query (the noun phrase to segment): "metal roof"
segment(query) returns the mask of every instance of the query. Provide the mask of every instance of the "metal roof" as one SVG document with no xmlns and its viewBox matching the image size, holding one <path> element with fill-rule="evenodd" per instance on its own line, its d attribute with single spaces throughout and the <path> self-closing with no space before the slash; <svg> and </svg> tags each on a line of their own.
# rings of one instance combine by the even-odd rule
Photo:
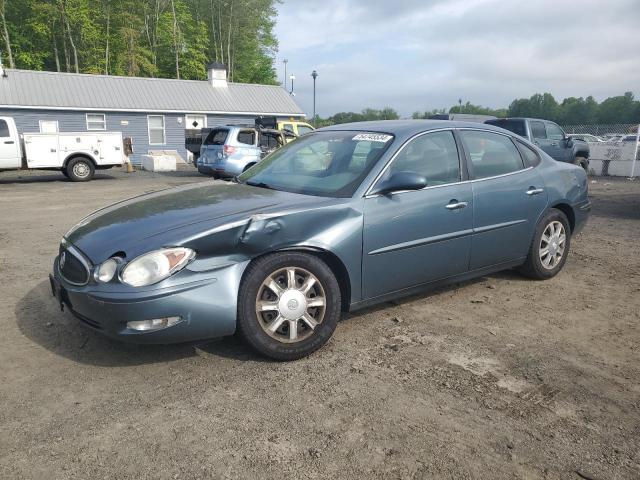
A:
<svg viewBox="0 0 640 480">
<path fill-rule="evenodd" d="M 114 76 L 6 69 L 6 77 L 0 77 L 0 107 L 69 110 L 129 111 L 156 112 L 249 114 L 295 116 L 304 116 L 303 112 L 286 90 L 279 86 L 231 83 L 226 87 L 214 87 L 207 81 Z"/>
</svg>

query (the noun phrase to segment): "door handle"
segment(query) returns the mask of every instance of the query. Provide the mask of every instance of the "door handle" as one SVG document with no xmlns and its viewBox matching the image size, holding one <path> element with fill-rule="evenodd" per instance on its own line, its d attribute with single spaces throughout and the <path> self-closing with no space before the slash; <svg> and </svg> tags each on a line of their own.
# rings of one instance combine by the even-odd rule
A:
<svg viewBox="0 0 640 480">
<path fill-rule="evenodd" d="M 459 202 L 456 200 L 451 200 L 451 202 L 445 206 L 449 210 L 456 210 L 464 208 L 468 205 L 468 202 Z"/>
<path fill-rule="evenodd" d="M 529 187 L 529 188 L 526 193 L 531 196 L 533 195 L 537 195 L 545 191 L 543 190 L 545 189 L 541 188 Z"/>
<path fill-rule="evenodd" d="M 557 147 L 558 145 L 558 143 L 557 142 L 553 142 L 552 144 L 551 142 L 551 146 L 553 146 Z"/>
<path fill-rule="evenodd" d="M 10 141 L 4 141 L 4 144 L 12 144 L 16 143 L 12 140 L 8 140 Z"/>
</svg>

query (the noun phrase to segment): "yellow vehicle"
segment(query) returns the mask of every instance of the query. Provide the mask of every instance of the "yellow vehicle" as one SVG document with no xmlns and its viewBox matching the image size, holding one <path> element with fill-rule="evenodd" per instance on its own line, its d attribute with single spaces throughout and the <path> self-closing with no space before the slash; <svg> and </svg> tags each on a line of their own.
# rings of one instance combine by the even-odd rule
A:
<svg viewBox="0 0 640 480">
<path fill-rule="evenodd" d="M 279 120 L 277 126 L 277 130 L 287 130 L 293 132 L 297 136 L 301 136 L 314 130 L 314 127 L 307 123 L 295 120 Z M 290 142 L 294 138 L 287 137 L 287 142 Z"/>
</svg>

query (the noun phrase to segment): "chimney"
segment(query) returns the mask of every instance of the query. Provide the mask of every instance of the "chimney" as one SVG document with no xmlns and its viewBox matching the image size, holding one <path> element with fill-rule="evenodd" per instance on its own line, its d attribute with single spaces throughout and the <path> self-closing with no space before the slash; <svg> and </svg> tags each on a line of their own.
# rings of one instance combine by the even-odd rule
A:
<svg viewBox="0 0 640 480">
<path fill-rule="evenodd" d="M 221 63 L 213 61 L 209 64 L 207 68 L 208 74 L 208 80 L 211 86 L 216 87 L 227 87 L 227 69 L 225 65 Z"/>
</svg>

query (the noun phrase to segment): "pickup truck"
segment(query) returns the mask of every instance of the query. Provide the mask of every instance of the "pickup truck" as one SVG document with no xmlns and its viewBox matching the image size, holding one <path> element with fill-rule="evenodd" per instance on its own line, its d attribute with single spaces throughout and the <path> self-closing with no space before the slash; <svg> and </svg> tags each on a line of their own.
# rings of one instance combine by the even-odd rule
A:
<svg viewBox="0 0 640 480">
<path fill-rule="evenodd" d="M 519 135 L 530 141 L 539 147 L 546 153 L 557 161 L 571 163 L 581 166 L 584 170 L 588 172 L 590 152 L 588 144 L 582 140 L 570 138 L 556 123 L 547 120 L 526 118 L 507 118 L 505 119 L 494 119 L 486 121 L 485 123 L 503 128 Z"/>
<path fill-rule="evenodd" d="M 0 170 L 34 169 L 53 170 L 59 170 L 72 181 L 87 181 L 92 179 L 96 169 L 106 169 L 124 164 L 122 132 L 34 133 L 19 134 L 14 119 L 10 117 L 0 117 Z"/>
</svg>

